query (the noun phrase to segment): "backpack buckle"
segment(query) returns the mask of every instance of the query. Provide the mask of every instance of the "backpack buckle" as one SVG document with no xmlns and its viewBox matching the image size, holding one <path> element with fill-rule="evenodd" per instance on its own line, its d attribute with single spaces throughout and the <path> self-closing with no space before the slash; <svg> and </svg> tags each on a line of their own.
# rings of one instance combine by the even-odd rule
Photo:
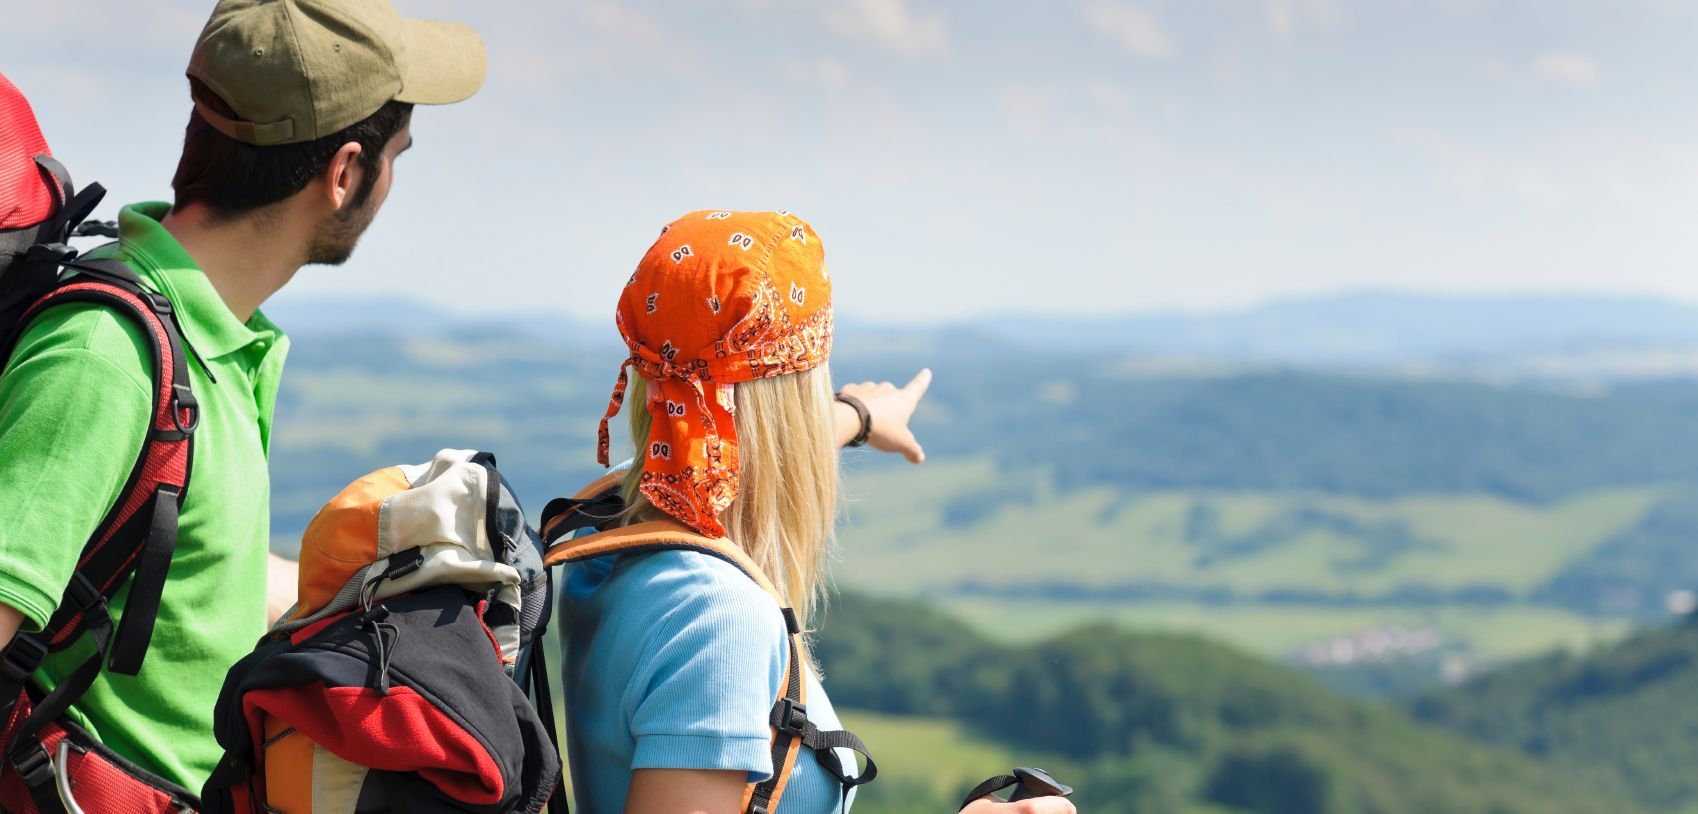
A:
<svg viewBox="0 0 1698 814">
<path fill-rule="evenodd" d="M 74 608 L 80 612 L 86 612 L 105 600 L 103 596 L 90 580 L 80 572 L 75 572 L 68 585 L 66 595 L 72 600 Z"/>
<path fill-rule="evenodd" d="M 48 652 L 48 647 L 32 636 L 18 634 L 0 654 L 0 674 L 5 680 L 22 684 L 37 670 Z M 13 699 L 4 699 L 8 703 Z"/>
<path fill-rule="evenodd" d="M 158 315 L 164 317 L 170 317 L 173 313 L 173 307 L 170 300 L 161 294 L 143 289 L 140 293 L 147 301 L 154 312 Z"/>
<path fill-rule="evenodd" d="M 111 624 L 111 620 L 106 599 L 99 589 L 85 576 L 80 572 L 75 572 L 68 586 L 66 595 L 71 601 L 71 605 L 82 618 L 81 629 L 87 630 Z"/>
<path fill-rule="evenodd" d="M 172 384 L 173 395 L 169 408 L 172 421 L 179 438 L 188 436 L 196 430 L 200 422 L 200 416 L 197 400 L 187 384 Z M 182 416 L 185 412 L 188 416 L 186 424 Z"/>
<path fill-rule="evenodd" d="M 30 264 L 41 263 L 56 265 L 64 264 L 75 259 L 78 254 L 77 250 L 63 243 L 52 243 L 31 245 L 24 255 L 25 262 Z"/>
<path fill-rule="evenodd" d="M 55 774 L 51 756 L 37 738 L 32 735 L 18 739 L 8 754 L 8 760 L 26 786 L 32 790 L 38 788 L 50 788 Z"/>
<path fill-rule="evenodd" d="M 780 698 L 771 714 L 769 722 L 776 730 L 797 737 L 803 736 L 809 723 L 806 705 L 795 702 L 788 698 Z"/>
</svg>

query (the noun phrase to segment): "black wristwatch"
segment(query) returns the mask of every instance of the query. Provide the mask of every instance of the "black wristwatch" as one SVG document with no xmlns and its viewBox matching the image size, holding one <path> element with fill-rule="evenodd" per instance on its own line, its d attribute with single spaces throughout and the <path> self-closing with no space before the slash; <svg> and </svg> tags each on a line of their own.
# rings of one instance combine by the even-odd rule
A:
<svg viewBox="0 0 1698 814">
<path fill-rule="evenodd" d="M 859 417 L 860 423 L 860 428 L 858 432 L 845 446 L 851 448 L 864 446 L 870 436 L 872 429 L 872 419 L 870 413 L 864 403 L 859 398 L 839 392 L 834 395 L 834 399 L 851 407 Z"/>
</svg>

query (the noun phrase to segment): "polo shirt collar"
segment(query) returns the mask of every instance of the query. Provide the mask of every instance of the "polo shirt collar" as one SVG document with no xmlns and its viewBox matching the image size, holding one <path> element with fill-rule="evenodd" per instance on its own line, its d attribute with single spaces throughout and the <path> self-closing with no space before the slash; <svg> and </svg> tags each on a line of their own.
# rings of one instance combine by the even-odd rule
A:
<svg viewBox="0 0 1698 814">
<path fill-rule="evenodd" d="M 233 314 L 193 258 L 159 221 L 171 210 L 167 203 L 149 202 L 128 205 L 119 212 L 120 249 L 137 275 L 172 302 L 186 340 L 202 358 L 216 358 L 236 352 L 263 340 L 273 339 L 281 332 L 258 310 L 246 325 Z"/>
</svg>

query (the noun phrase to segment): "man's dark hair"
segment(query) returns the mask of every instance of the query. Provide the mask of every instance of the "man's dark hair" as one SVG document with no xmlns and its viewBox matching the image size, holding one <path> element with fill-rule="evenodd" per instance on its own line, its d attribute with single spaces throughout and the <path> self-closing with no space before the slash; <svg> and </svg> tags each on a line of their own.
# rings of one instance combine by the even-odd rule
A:
<svg viewBox="0 0 1698 814">
<path fill-rule="evenodd" d="M 357 159 L 364 170 L 362 182 L 349 203 L 355 210 L 364 204 L 380 176 L 384 147 L 409 120 L 412 104 L 390 101 L 369 117 L 337 133 L 307 142 L 258 146 L 232 139 L 209 124 L 196 112 L 191 112 L 180 160 L 171 185 L 175 192 L 174 210 L 193 202 L 203 204 L 219 219 L 233 218 L 286 199 L 302 189 L 325 168 L 344 143 L 355 142 L 363 148 Z M 227 104 L 197 80 L 190 78 L 192 97 L 221 115 L 236 117 Z"/>
</svg>

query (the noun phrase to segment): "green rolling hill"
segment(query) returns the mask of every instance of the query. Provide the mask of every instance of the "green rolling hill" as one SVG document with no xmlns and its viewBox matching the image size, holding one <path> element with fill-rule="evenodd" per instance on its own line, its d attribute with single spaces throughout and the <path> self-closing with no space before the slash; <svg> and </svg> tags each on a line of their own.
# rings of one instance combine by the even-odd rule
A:
<svg viewBox="0 0 1698 814">
<path fill-rule="evenodd" d="M 1416 718 L 1486 743 L 1516 748 L 1592 788 L 1664 811 L 1698 811 L 1698 680 L 1698 616 L 1670 626 L 1642 631 L 1612 646 L 1581 656 L 1559 653 L 1528 660 L 1461 685 L 1421 697 L 1409 706 Z"/>
<path fill-rule="evenodd" d="M 1105 626 L 1086 627 L 1027 645 L 1001 645 L 922 605 L 886 602 L 849 595 L 837 598 L 815 648 L 836 705 L 881 714 L 847 713 L 877 754 L 887 755 L 882 783 L 868 787 L 858 812 L 945 811 L 974 780 L 1007 770 L 1010 762 L 1045 765 L 1077 789 L 1080 810 L 1150 814 L 1360 814 L 1630 812 L 1636 807 L 1520 755 L 1418 724 L 1390 706 L 1341 698 L 1300 674 L 1196 637 L 1131 633 Z"/>
</svg>

